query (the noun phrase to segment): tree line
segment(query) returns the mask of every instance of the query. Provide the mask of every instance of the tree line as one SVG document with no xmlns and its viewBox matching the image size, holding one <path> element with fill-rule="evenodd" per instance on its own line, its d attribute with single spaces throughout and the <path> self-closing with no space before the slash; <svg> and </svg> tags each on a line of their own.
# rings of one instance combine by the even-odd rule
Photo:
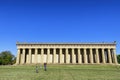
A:
<svg viewBox="0 0 120 80">
<path fill-rule="evenodd" d="M 0 65 L 10 65 L 15 64 L 16 60 L 15 56 L 9 51 L 4 51 L 0 53 Z"/>
<path fill-rule="evenodd" d="M 0 65 L 11 65 L 15 64 L 16 60 L 16 57 L 9 51 L 4 51 L 0 53 Z M 117 60 L 120 65 L 120 54 L 118 55 L 117 56 Z"/>
<path fill-rule="evenodd" d="M 120 54 L 118 55 L 117 56 L 117 60 L 120 65 Z"/>
</svg>

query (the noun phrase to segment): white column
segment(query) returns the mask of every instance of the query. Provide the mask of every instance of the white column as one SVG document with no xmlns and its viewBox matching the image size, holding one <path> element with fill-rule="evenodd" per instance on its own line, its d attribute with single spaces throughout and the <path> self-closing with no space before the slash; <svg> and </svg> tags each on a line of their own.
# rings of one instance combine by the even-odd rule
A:
<svg viewBox="0 0 120 80">
<path fill-rule="evenodd" d="M 96 48 L 96 56 L 97 64 L 99 64 L 99 57 L 98 48 Z"/>
<path fill-rule="evenodd" d="M 78 64 L 81 64 L 81 55 L 79 47 L 78 50 Z"/>
<path fill-rule="evenodd" d="M 31 51 L 31 47 L 29 50 L 29 62 L 31 65 L 32 61 L 32 57 L 31 59 L 32 56 Z"/>
<path fill-rule="evenodd" d="M 104 48 L 102 48 L 102 60 L 104 64 L 106 63 L 105 60 Z"/>
<path fill-rule="evenodd" d="M 39 49 L 35 48 L 35 62 L 37 65 L 37 58 L 38 50 Z"/>
<path fill-rule="evenodd" d="M 56 63 L 56 49 L 54 47 L 53 52 L 53 63 Z"/>
<path fill-rule="evenodd" d="M 44 57 L 43 59 L 44 55 L 43 57 L 44 53 L 44 49 L 42 47 L 41 50 L 41 63 L 45 63 L 43 61 Z"/>
<path fill-rule="evenodd" d="M 91 47 L 90 50 L 90 63 L 93 64 L 93 52 Z"/>
<path fill-rule="evenodd" d="M 22 64 L 26 63 L 25 62 L 25 49 L 23 47 L 23 53 L 22 60 Z"/>
<path fill-rule="evenodd" d="M 116 49 L 113 49 L 114 54 L 113 52 L 114 56 L 114 63 L 117 64 L 118 64 L 117 59 L 116 53 Z"/>
<path fill-rule="evenodd" d="M 72 48 L 72 63 L 74 64 L 75 63 L 75 59 L 74 54 L 75 56 L 74 52 L 74 48 Z"/>
<path fill-rule="evenodd" d="M 50 53 L 50 49 L 48 47 L 47 52 L 47 63 L 49 63 Z"/>
<path fill-rule="evenodd" d="M 76 59 L 77 55 L 75 51 L 74 52 L 74 63 L 76 63 Z"/>
<path fill-rule="evenodd" d="M 20 62 L 20 49 L 17 49 L 17 57 L 16 64 L 19 64 Z"/>
<path fill-rule="evenodd" d="M 60 63 L 62 63 L 62 48 L 60 48 Z"/>
<path fill-rule="evenodd" d="M 110 49 L 108 47 L 108 56 L 109 60 L 108 58 L 110 65 L 112 63 L 111 56 Z"/>
<path fill-rule="evenodd" d="M 84 63 L 87 64 L 88 63 L 87 58 L 86 52 L 86 48 L 84 48 Z"/>
<path fill-rule="evenodd" d="M 66 53 L 65 51 L 66 55 L 66 63 L 68 64 L 69 63 L 68 58 L 68 48 L 65 49 Z"/>
</svg>

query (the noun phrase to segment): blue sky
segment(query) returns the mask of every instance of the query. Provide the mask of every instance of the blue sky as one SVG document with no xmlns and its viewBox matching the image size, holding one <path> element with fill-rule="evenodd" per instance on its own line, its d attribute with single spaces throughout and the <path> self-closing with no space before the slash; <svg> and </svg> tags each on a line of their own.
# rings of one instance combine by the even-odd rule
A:
<svg viewBox="0 0 120 80">
<path fill-rule="evenodd" d="M 110 42 L 117 41 L 117 53 L 119 53 L 120 55 L 120 0 L 0 0 L 0 52 L 3 51 L 7 50 L 11 51 L 15 56 L 17 52 L 16 49 L 16 43 L 17 41 L 22 42 L 104 42 Z"/>
</svg>

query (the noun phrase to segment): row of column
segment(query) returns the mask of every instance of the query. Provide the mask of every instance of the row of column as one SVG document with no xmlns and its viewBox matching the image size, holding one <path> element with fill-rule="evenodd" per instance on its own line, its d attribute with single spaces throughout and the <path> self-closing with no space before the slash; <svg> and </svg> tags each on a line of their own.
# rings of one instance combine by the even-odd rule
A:
<svg viewBox="0 0 120 80">
<path fill-rule="evenodd" d="M 52 53 L 53 58 L 52 56 L 53 60 L 52 63 L 66 63 L 67 64 L 71 63 L 75 64 L 76 63 L 80 64 L 85 63 L 85 64 L 90 63 L 90 64 L 97 63 L 97 64 L 101 63 L 105 64 L 106 63 L 111 63 L 109 64 L 114 63 L 118 64 L 117 63 L 116 53 L 115 49 L 110 49 L 108 47 L 107 52 L 108 53 L 105 53 L 105 49 L 103 49 L 105 48 L 101 49 L 101 54 L 100 56 L 100 51 L 99 53 L 98 48 L 94 49 L 95 50 L 95 54 L 92 48 L 89 48 L 89 56 L 88 53 L 87 48 L 81 49 L 83 50 L 82 52 L 80 48 L 78 49 L 75 48 L 74 50 L 74 48 L 71 49 L 71 53 L 69 55 L 69 48 L 65 48 L 64 51 L 65 49 L 64 58 L 65 56 L 64 60 L 65 58 L 64 62 L 63 61 L 62 52 L 63 48 L 59 48 L 59 62 L 56 62 L 56 60 L 57 56 L 56 58 L 57 53 L 56 48 L 47 48 L 47 59 L 47 63 L 49 63 L 50 59 L 49 60 L 50 56 L 50 49 L 53 49 L 53 55 Z M 26 63 L 25 61 L 26 57 L 26 53 L 25 51 L 27 50 L 23 49 L 18 49 L 17 61 L 15 62 L 18 64 L 22 64 Z M 28 55 L 28 64 L 31 64 L 32 62 L 32 49 L 27 49 L 29 50 Z M 44 63 L 43 58 L 44 60 L 44 56 L 45 50 L 46 48 L 42 48 L 40 49 L 41 51 L 41 59 L 40 63 Z M 33 49 L 35 50 L 34 59 L 34 63 L 38 63 L 38 49 L 36 48 L 37 49 Z M 76 49 L 77 51 L 77 55 L 75 53 L 75 49 Z M 99 61 L 102 60 L 102 62 Z M 110 51 L 112 50 L 112 52 Z M 21 55 L 22 53 L 22 57 Z M 74 56 L 76 55 L 76 57 Z M 70 56 L 72 57 L 69 57 Z"/>
</svg>

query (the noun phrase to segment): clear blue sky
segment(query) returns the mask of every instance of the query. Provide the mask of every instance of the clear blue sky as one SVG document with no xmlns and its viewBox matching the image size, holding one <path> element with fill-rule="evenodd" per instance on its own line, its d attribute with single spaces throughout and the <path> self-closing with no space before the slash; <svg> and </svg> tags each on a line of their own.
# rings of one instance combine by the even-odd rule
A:
<svg viewBox="0 0 120 80">
<path fill-rule="evenodd" d="M 120 53 L 120 0 L 0 0 L 0 52 L 6 50 L 10 50 L 15 56 L 17 52 L 16 49 L 16 43 L 17 41 L 22 42 L 101 42 L 105 41 L 106 42 L 110 42 L 117 41 L 117 53 Z"/>
</svg>

